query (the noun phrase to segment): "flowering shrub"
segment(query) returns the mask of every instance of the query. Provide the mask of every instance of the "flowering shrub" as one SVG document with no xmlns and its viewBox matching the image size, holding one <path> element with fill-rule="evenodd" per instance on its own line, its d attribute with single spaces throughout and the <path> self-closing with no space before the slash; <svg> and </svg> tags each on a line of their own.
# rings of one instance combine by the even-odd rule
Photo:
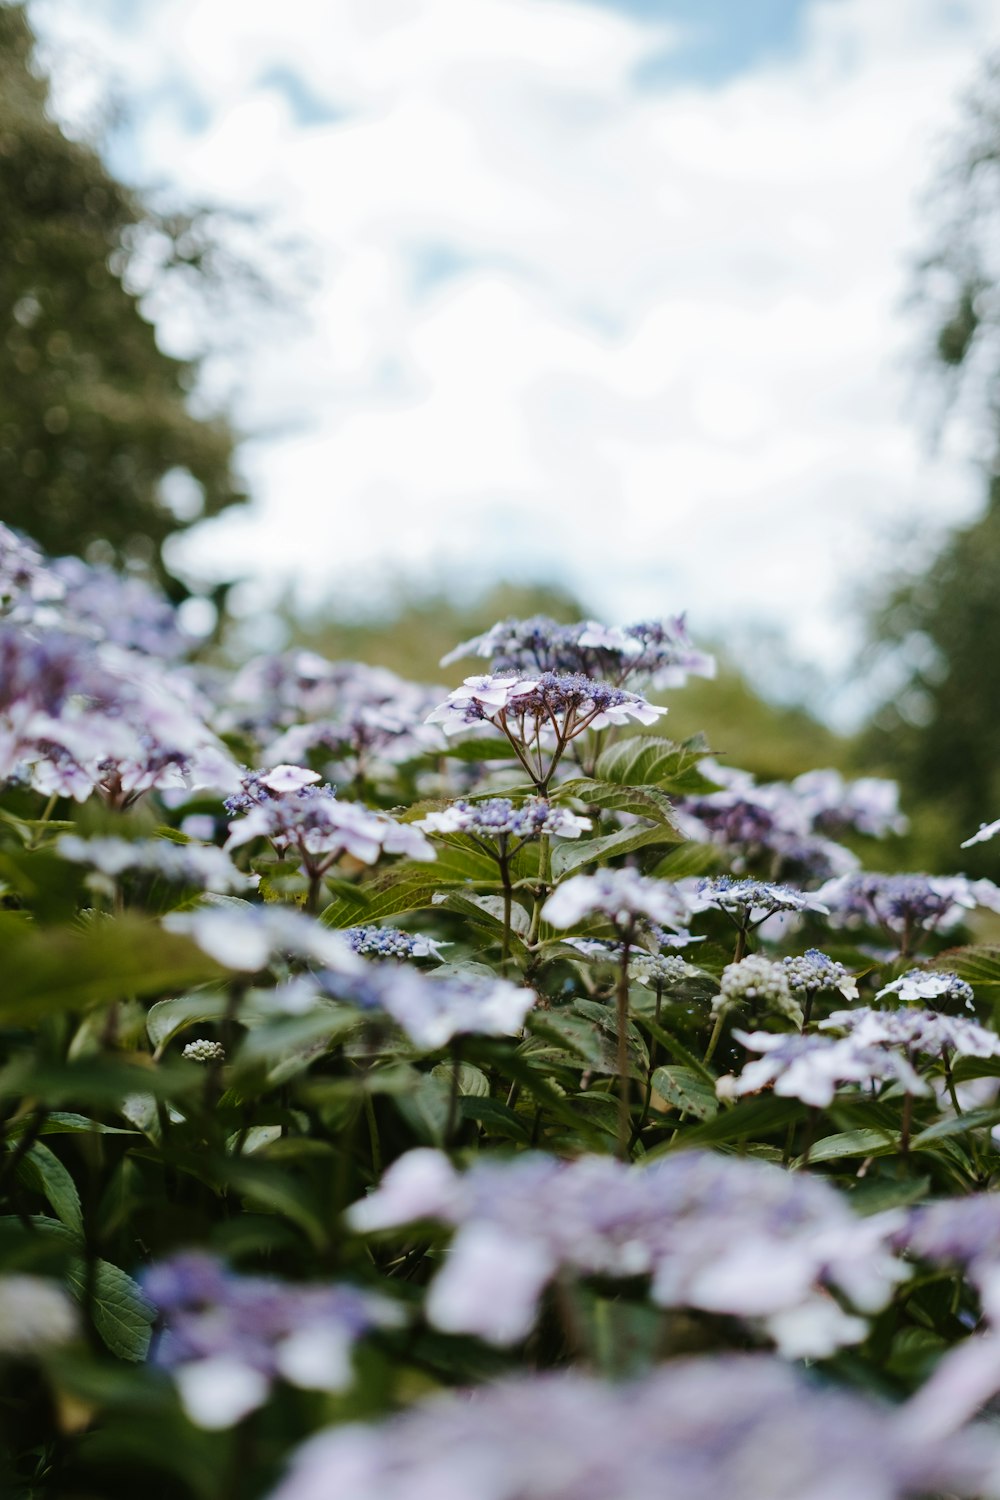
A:
<svg viewBox="0 0 1000 1500">
<path fill-rule="evenodd" d="M 1000 1495 L 1000 1434 L 989 1412 L 1000 1391 L 1000 1180 L 999 890 L 984 879 L 865 872 L 860 851 L 905 826 L 891 784 L 820 770 L 768 785 L 664 734 L 670 694 L 713 667 L 679 618 L 622 627 L 508 620 L 451 653 L 485 665 L 454 690 L 296 651 L 225 668 L 197 663 L 172 608 L 138 580 L 43 555 L 0 527 L 0 1328 L 0 1493 L 15 1496 L 267 1497 L 414 1500 L 639 1500 L 660 1493 L 773 1500 Z"/>
</svg>

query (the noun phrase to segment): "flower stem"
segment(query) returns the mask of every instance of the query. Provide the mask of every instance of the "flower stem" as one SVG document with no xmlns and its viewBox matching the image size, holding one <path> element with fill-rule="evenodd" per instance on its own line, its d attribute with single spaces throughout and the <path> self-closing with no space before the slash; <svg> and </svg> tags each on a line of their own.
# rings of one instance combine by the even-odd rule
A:
<svg viewBox="0 0 1000 1500">
<path fill-rule="evenodd" d="M 623 937 L 616 992 L 617 1048 L 617 1067 L 619 1087 L 618 1128 L 617 1154 L 623 1160 L 629 1160 L 631 1139 L 630 1084 L 628 1049 L 629 980 L 629 962 L 632 930 L 631 925 L 624 932 Z"/>
</svg>

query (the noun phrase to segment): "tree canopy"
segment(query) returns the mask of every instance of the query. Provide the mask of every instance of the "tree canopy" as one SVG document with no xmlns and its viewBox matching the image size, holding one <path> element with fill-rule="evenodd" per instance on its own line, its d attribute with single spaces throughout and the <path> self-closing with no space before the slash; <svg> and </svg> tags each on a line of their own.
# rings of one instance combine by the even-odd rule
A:
<svg viewBox="0 0 1000 1500">
<path fill-rule="evenodd" d="M 4 250 L 0 263 L 0 483 L 5 521 L 30 533 L 52 552 L 84 552 L 100 541 L 118 559 L 138 556 L 161 568 L 160 549 L 168 535 L 245 499 L 233 470 L 234 435 L 226 419 L 195 414 L 189 400 L 197 379 L 198 365 L 166 354 L 128 281 L 129 261 L 150 231 L 164 228 L 139 193 L 115 179 L 91 144 L 70 138 L 49 112 L 49 89 L 34 60 L 34 38 L 22 4 L 0 3 L 0 213 Z M 186 505 L 176 506 L 179 475 Z"/>
</svg>

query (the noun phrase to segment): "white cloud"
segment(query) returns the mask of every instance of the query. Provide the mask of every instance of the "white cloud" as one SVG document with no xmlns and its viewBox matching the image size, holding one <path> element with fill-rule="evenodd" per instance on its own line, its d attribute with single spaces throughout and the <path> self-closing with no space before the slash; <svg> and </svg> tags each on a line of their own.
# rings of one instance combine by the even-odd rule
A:
<svg viewBox="0 0 1000 1500">
<path fill-rule="evenodd" d="M 906 405 L 911 327 L 901 309 L 908 254 L 921 238 L 916 204 L 935 138 L 1000 22 L 1000 0 L 812 0 L 798 54 L 716 85 L 641 90 L 635 72 L 670 40 L 666 32 L 572 0 L 250 0 L 165 0 L 136 8 L 124 33 L 95 0 L 35 0 L 47 36 L 112 59 L 143 106 L 134 151 L 143 172 L 199 195 L 270 207 L 316 246 L 322 273 L 298 332 L 259 349 L 242 382 L 241 416 L 279 430 L 247 449 L 255 506 L 193 535 L 183 555 L 334 590 L 371 571 L 455 566 L 465 575 L 558 573 L 611 616 L 689 609 L 696 629 L 753 615 L 787 625 L 797 648 L 827 664 L 843 663 L 849 643 L 839 599 L 847 582 L 873 568 L 892 526 L 937 524 L 972 512 L 980 486 L 957 452 L 930 459 Z M 303 124 L 275 79 L 291 71 L 328 115 Z M 425 274 L 445 255 L 459 268 L 443 279 Z"/>
</svg>

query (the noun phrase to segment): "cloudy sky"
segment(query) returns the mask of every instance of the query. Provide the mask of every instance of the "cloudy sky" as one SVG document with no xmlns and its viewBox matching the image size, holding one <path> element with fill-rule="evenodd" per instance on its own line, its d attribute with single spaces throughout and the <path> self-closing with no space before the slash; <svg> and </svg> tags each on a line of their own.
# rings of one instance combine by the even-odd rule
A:
<svg viewBox="0 0 1000 1500">
<path fill-rule="evenodd" d="M 195 531 L 182 557 L 206 577 L 238 571 L 348 603 L 400 575 L 472 588 L 492 578 L 555 578 L 575 588 L 591 609 L 615 620 L 687 608 L 696 633 L 726 628 L 746 648 L 762 625 L 785 629 L 797 654 L 830 670 L 849 660 L 853 590 L 890 561 L 902 535 L 922 534 L 974 512 L 981 491 L 956 436 L 935 453 L 913 389 L 917 326 L 904 305 L 909 264 L 921 242 L 921 198 L 940 138 L 986 47 L 1000 41 L 1000 0 L 281 0 L 34 0 L 31 12 L 61 78 L 60 109 L 81 112 L 99 80 L 128 105 L 128 124 L 108 144 L 117 167 L 143 183 L 171 184 L 192 197 L 263 209 L 308 251 L 312 280 L 294 316 L 249 328 L 233 390 L 253 508 Z M 182 350 L 190 331 L 176 310 L 158 308 L 164 343 Z M 234 378 L 233 361 L 218 363 L 215 381 Z"/>
</svg>

